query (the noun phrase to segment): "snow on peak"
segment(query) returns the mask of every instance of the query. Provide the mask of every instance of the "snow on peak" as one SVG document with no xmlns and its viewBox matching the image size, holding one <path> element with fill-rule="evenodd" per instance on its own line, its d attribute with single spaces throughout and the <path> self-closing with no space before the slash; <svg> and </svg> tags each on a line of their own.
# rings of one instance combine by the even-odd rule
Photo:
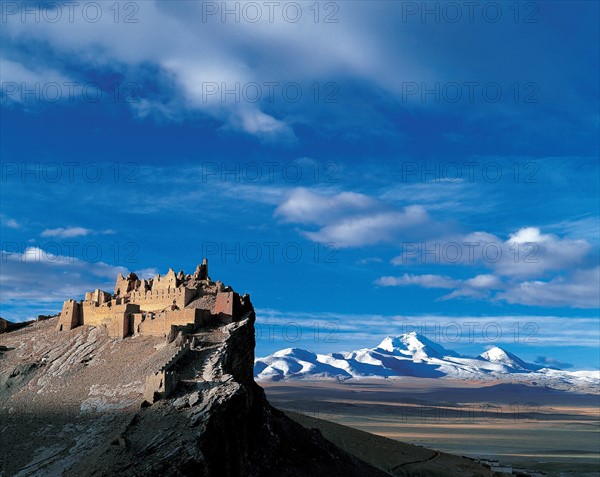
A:
<svg viewBox="0 0 600 477">
<path fill-rule="evenodd" d="M 501 348 L 496 346 L 491 348 L 485 352 L 480 355 L 480 357 L 489 362 L 504 365 L 508 367 L 514 368 L 527 369 L 534 367 L 533 365 L 529 365 L 513 354 Z"/>
<path fill-rule="evenodd" d="M 506 351 L 501 348 L 497 347 L 493 347 L 488 350 L 480 355 L 480 356 L 489 361 L 496 362 L 504 361 L 508 359 L 508 355 Z"/>
<path fill-rule="evenodd" d="M 424 336 L 414 332 L 410 332 L 395 337 L 389 336 L 384 339 L 376 348 L 396 354 L 410 355 L 415 360 L 420 361 L 429 357 L 455 356 L 457 354 L 452 352 L 433 342 Z"/>
<path fill-rule="evenodd" d="M 291 358 L 300 359 L 304 360 L 309 361 L 316 359 L 316 354 L 310 351 L 305 350 L 300 348 L 286 348 L 276 352 L 271 356 L 279 358 L 286 358 L 284 357 Z"/>
<path fill-rule="evenodd" d="M 285 379 L 319 379 L 382 378 L 408 376 L 422 378 L 437 378 L 489 380 L 499 380 L 506 383 L 527 383 L 533 380 L 555 389 L 576 390 L 580 392 L 596 392 L 600 388 L 599 373 L 595 371 L 569 372 L 544 368 L 524 361 L 515 355 L 498 347 L 493 347 L 475 358 L 460 355 L 447 349 L 422 335 L 413 332 L 395 336 L 388 336 L 374 349 L 363 348 L 355 351 L 320 354 L 298 348 L 289 348 L 281 350 L 267 357 L 255 359 L 254 374 L 258 380 L 278 381 Z"/>
</svg>

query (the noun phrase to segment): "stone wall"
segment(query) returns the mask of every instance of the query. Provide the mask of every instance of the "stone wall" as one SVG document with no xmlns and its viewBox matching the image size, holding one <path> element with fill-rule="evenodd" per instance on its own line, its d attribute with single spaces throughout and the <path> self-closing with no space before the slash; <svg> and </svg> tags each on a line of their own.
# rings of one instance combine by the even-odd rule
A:
<svg viewBox="0 0 600 477">
<path fill-rule="evenodd" d="M 144 400 L 151 404 L 170 395 L 176 387 L 178 382 L 178 377 L 174 371 L 159 371 L 148 376 L 147 375 L 144 392 Z"/>
<path fill-rule="evenodd" d="M 129 314 L 136 313 L 140 311 L 139 305 L 130 303 L 124 304 L 112 304 L 112 306 L 97 306 L 92 303 L 84 302 L 82 306 L 83 310 L 83 324 L 91 326 L 98 326 L 105 325 L 110 326 L 111 321 L 114 317 L 117 318 L 123 317 Z"/>
<path fill-rule="evenodd" d="M 198 291 L 189 288 L 182 287 L 178 288 L 171 288 L 142 291 L 132 291 L 129 298 L 130 303 L 134 303 L 139 305 L 141 311 L 155 311 L 162 310 L 174 304 L 179 308 L 184 308 L 195 296 Z"/>
<path fill-rule="evenodd" d="M 240 311 L 241 306 L 240 299 L 239 295 L 234 292 L 219 292 L 217 294 L 215 304 L 212 313 L 216 315 L 223 314 L 228 316 L 233 317 L 237 316 Z"/>
<path fill-rule="evenodd" d="M 151 404 L 158 400 L 168 397 L 176 388 L 179 381 L 179 375 L 172 369 L 182 357 L 186 355 L 190 350 L 191 343 L 187 342 L 181 346 L 165 365 L 158 371 L 148 376 L 147 375 L 144 392 L 144 400 Z"/>
<path fill-rule="evenodd" d="M 120 272 L 117 277 L 116 282 L 114 293 L 116 295 L 124 296 L 125 295 L 136 288 L 140 286 L 140 281 L 135 273 L 130 273 L 125 279 Z"/>
<path fill-rule="evenodd" d="M 81 304 L 73 300 L 68 300 L 64 302 L 64 304 L 57 325 L 57 331 L 66 331 L 71 330 L 81 324 L 83 318 L 82 313 Z"/>
<path fill-rule="evenodd" d="M 108 327 L 109 336 L 113 338 L 117 338 L 121 339 L 126 337 L 131 334 L 131 314 L 125 313 L 121 315 L 115 315 L 111 317 Z"/>
<path fill-rule="evenodd" d="M 235 321 L 241 319 L 246 313 L 252 309 L 252 304 L 251 306 L 249 295 L 244 295 L 243 299 L 238 293 L 231 291 L 225 292 L 218 292 L 216 296 L 215 304 L 212 310 L 213 315 L 225 315 Z"/>
<path fill-rule="evenodd" d="M 141 322 L 141 317 L 134 315 L 134 333 L 157 336 L 166 336 L 170 334 L 172 326 L 184 326 L 190 324 L 196 327 L 203 326 L 211 314 L 206 310 L 190 308 L 181 310 L 169 310 L 158 313 L 152 318 L 146 316 Z"/>
<path fill-rule="evenodd" d="M 86 292 L 85 297 L 85 301 L 94 302 L 98 304 L 102 304 L 110 302 L 112 298 L 110 294 L 99 289 L 97 289 L 93 292 Z"/>
<path fill-rule="evenodd" d="M 177 278 L 173 270 L 169 269 L 168 273 L 164 276 L 157 275 L 152 282 L 152 291 L 159 290 L 175 289 L 178 287 Z"/>
</svg>

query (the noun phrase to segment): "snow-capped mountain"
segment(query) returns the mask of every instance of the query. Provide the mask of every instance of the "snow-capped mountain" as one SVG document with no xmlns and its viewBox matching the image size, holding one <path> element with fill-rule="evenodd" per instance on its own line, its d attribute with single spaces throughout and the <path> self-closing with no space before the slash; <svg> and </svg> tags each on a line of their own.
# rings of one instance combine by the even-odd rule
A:
<svg viewBox="0 0 600 477">
<path fill-rule="evenodd" d="M 393 337 L 387 337 L 374 349 L 362 349 L 341 353 L 319 354 L 297 348 L 283 349 L 269 356 L 255 359 L 254 373 L 257 380 L 310 379 L 392 378 L 407 376 L 429 378 L 464 379 L 482 381 L 493 381 L 531 383 L 558 389 L 575 390 L 589 392 L 600 388 L 600 371 L 585 371 L 571 372 L 541 367 L 524 361 L 515 355 L 499 347 L 494 347 L 475 357 L 463 356 L 442 346 L 415 332 Z"/>
</svg>

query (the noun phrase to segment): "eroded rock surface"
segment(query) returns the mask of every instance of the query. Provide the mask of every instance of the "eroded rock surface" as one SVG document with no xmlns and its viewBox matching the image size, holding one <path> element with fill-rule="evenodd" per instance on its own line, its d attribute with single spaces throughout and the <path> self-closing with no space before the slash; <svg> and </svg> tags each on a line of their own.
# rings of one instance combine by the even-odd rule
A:
<svg viewBox="0 0 600 477">
<path fill-rule="evenodd" d="M 66 333 L 56 331 L 56 318 L 36 323 L 1 337 L 0 406 L 0 476 L 148 476 L 155 475 L 233 476 L 376 476 L 389 475 L 362 462 L 331 444 L 316 431 L 305 429 L 269 405 L 262 390 L 253 380 L 254 340 L 254 314 L 252 310 L 237 322 L 214 324 L 185 337 L 191 347 L 172 369 L 178 374 L 178 384 L 170 396 L 150 404 L 145 399 L 145 377 L 168 363 L 181 347 L 181 339 L 168 343 L 164 338 L 145 336 L 116 339 L 109 337 L 106 327 L 79 327 Z"/>
</svg>

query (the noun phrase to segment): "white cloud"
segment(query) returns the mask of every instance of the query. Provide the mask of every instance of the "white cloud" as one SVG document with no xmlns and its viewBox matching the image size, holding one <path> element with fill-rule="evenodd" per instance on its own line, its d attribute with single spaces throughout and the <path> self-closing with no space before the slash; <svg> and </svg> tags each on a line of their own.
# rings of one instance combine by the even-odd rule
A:
<svg viewBox="0 0 600 477">
<path fill-rule="evenodd" d="M 549 281 L 540 280 L 519 282 L 504 282 L 498 277 L 488 274 L 479 275 L 466 280 L 459 280 L 444 276 L 431 274 L 415 275 L 405 274 L 399 277 L 385 276 L 381 277 L 375 281 L 375 285 L 390 287 L 419 286 L 425 288 L 455 289 L 439 299 L 444 300 L 459 298 L 484 299 L 492 301 L 505 301 L 509 303 L 534 306 L 584 308 L 600 308 L 600 267 L 594 269 L 576 270 L 567 277 L 563 276 L 556 277 Z"/>
<path fill-rule="evenodd" d="M 38 247 L 29 247 L 22 252 L 1 252 L 2 266 L 0 272 L 0 284 L 2 288 L 2 305 L 17 305 L 22 306 L 33 305 L 37 302 L 42 303 L 55 303 L 59 309 L 62 301 L 71 298 L 82 298 L 85 292 L 97 288 L 103 288 L 111 290 L 115 279 L 118 273 L 127 274 L 125 267 L 115 266 L 102 262 L 91 263 L 69 256 L 53 254 Z"/>
<path fill-rule="evenodd" d="M 406 206 L 401 211 L 392 209 L 390 206 L 367 195 L 351 192 L 341 192 L 336 194 L 315 192 L 302 188 L 293 189 L 275 210 L 274 215 L 287 222 L 321 226 L 318 231 L 301 231 L 302 235 L 315 242 L 324 243 L 334 243 L 340 247 L 358 247 L 385 242 L 394 242 L 401 233 L 410 231 L 431 221 L 425 209 L 420 206 Z"/>
<path fill-rule="evenodd" d="M 22 103 L 26 101 L 39 102 L 45 99 L 53 101 L 68 98 L 68 94 L 63 94 L 63 90 L 66 88 L 65 83 L 71 82 L 68 78 L 54 69 L 44 67 L 35 69 L 31 69 L 16 61 L 12 61 L 0 56 L 0 83 L 2 86 L 2 95 L 5 101 L 12 101 L 18 103 Z"/>
<path fill-rule="evenodd" d="M 600 267 L 591 269 L 574 271 L 569 277 L 559 276 L 547 281 L 535 280 L 518 283 L 497 296 L 498 299 L 507 301 L 508 303 L 538 306 L 570 307 L 579 308 L 600 308 Z"/>
<path fill-rule="evenodd" d="M 2 214 L 0 214 L 0 223 L 4 226 L 14 229 L 19 229 L 21 225 L 14 219 L 6 216 Z"/>
<path fill-rule="evenodd" d="M 53 254 L 39 247 L 28 247 L 22 252 L 12 252 L 2 251 L 0 255 L 1 264 L 0 271 L 0 278 L 2 317 L 6 319 L 17 320 L 29 319 L 41 313 L 43 314 L 59 312 L 65 299 L 83 299 L 85 292 L 99 288 L 112 293 L 116 277 L 120 273 L 126 276 L 129 271 L 127 268 L 102 262 L 89 262 L 70 256 Z M 159 272 L 154 268 L 146 268 L 134 271 L 139 277 L 153 277 Z"/>
<path fill-rule="evenodd" d="M 82 236 L 86 236 L 93 232 L 91 230 L 86 228 L 80 227 L 69 227 L 65 228 L 45 229 L 41 234 L 42 237 L 52 237 L 69 238 Z"/>
<path fill-rule="evenodd" d="M 342 6 L 334 3 L 319 6 L 319 19 L 315 20 L 315 9 L 307 4 L 301 5 L 302 15 L 299 22 L 287 21 L 282 11 L 287 4 L 276 4 L 274 18 L 270 18 L 268 5 L 258 2 L 263 14 L 257 23 L 244 21 L 243 11 L 250 2 L 213 2 L 220 9 L 242 9 L 242 19 L 237 20 L 229 14 L 224 22 L 219 14 L 207 18 L 203 11 L 210 2 L 167 1 L 135 2 L 134 24 L 123 21 L 130 8 L 121 3 L 119 22 L 114 19 L 115 9 L 103 8 L 99 22 L 84 21 L 81 6 L 75 6 L 75 19 L 70 21 L 66 6 L 59 21 L 21 22 L 18 14 L 10 17 L 3 24 L 3 38 L 9 46 L 37 42 L 45 43 L 58 55 L 69 56 L 69 62 L 80 61 L 86 69 L 125 72 L 129 81 L 144 85 L 148 66 L 159 71 L 152 74 L 154 80 L 159 76 L 166 80 L 158 94 L 145 94 L 141 102 L 130 105 L 139 115 L 158 114 L 177 120 L 198 112 L 221 122 L 226 127 L 263 138 L 282 137 L 286 140 L 293 136 L 293 127 L 302 124 L 323 128 L 331 127 L 328 118 L 334 116 L 362 129 L 371 128 L 379 133 L 389 125 L 373 125 L 363 119 L 383 116 L 375 108 L 354 105 L 351 97 L 345 97 L 345 103 L 362 114 L 348 114 L 347 109 L 324 103 L 327 84 L 333 84 L 341 91 L 344 82 L 377 89 L 379 93 L 397 99 L 406 98 L 400 78 L 440 81 L 442 72 L 425 65 L 422 56 L 411 46 L 413 40 L 410 32 L 399 31 L 392 19 L 401 15 L 400 6 L 391 16 L 388 4 L 377 2 L 345 2 Z M 262 98 L 256 102 L 243 98 L 222 100 L 221 91 L 252 83 L 262 85 Z M 283 88 L 292 83 L 300 84 L 302 91 L 300 102 L 291 101 Z M 219 85 L 219 94 L 207 96 L 207 84 Z M 423 107 L 419 94 L 408 98 L 412 105 Z M 319 99 L 315 101 L 314 84 L 319 84 Z M 270 87 L 274 85 L 275 101 L 271 100 Z M 335 23 L 327 22 L 333 13 Z M 311 108 L 304 107 L 310 100 Z"/>
<path fill-rule="evenodd" d="M 315 242 L 326 243 L 334 243 L 341 247 L 357 247 L 395 241 L 399 232 L 426 222 L 427 216 L 425 210 L 417 206 L 408 207 L 402 212 L 384 212 L 345 218 L 336 223 L 326 226 L 315 232 L 302 231 L 304 236 Z"/>
<path fill-rule="evenodd" d="M 501 281 L 496 277 L 492 275 L 479 275 L 466 280 L 460 280 L 445 276 L 430 274 L 415 275 L 411 274 L 405 274 L 399 277 L 385 276 L 375 281 L 376 285 L 389 287 L 398 286 L 402 287 L 407 286 L 419 286 L 423 288 L 454 289 L 452 292 L 440 298 L 442 300 L 447 300 L 455 298 L 474 298 L 481 299 L 489 297 L 493 289 L 498 289 L 502 287 Z"/>
<path fill-rule="evenodd" d="M 385 261 L 384 260 L 378 257 L 368 257 L 366 258 L 360 259 L 356 261 L 357 266 L 358 265 L 367 265 L 375 263 L 382 263 Z"/>
<path fill-rule="evenodd" d="M 375 283 L 378 285 L 387 287 L 396 286 L 405 286 L 416 285 L 425 288 L 456 288 L 460 283 L 460 281 L 454 280 L 449 277 L 438 275 L 429 274 L 419 275 L 405 274 L 400 277 L 385 276 L 378 279 Z"/>
<path fill-rule="evenodd" d="M 136 270 L 134 273 L 140 278 L 153 278 L 159 273 L 158 269 L 152 267 L 150 268 L 145 268 L 140 270 Z"/>
<path fill-rule="evenodd" d="M 90 229 L 82 227 L 67 227 L 65 228 L 45 229 L 41 234 L 42 237 L 74 238 L 75 237 L 85 236 L 93 234 L 114 234 L 115 232 L 109 229 L 101 231 L 97 231 Z"/>
<path fill-rule="evenodd" d="M 508 278 L 521 278 L 542 277 L 549 272 L 572 270 L 583 264 L 592 247 L 586 240 L 559 237 L 553 234 L 545 234 L 535 227 L 524 227 L 513 233 L 505 240 L 495 235 L 481 231 L 460 235 L 448 236 L 441 240 L 418 243 L 403 251 L 403 254 L 392 259 L 393 265 L 404 265 L 413 263 L 452 264 L 475 266 L 483 266 L 493 271 L 495 275 Z"/>
<path fill-rule="evenodd" d="M 282 112 L 276 116 L 266 110 L 271 106 L 269 87 L 264 83 L 274 83 L 278 103 L 293 106 L 282 91 L 283 86 L 294 81 L 302 86 L 304 101 L 312 94 L 309 88 L 318 80 L 331 81 L 334 73 L 349 72 L 359 76 L 372 76 L 374 67 L 387 69 L 388 63 L 380 52 L 383 44 L 373 41 L 370 29 L 362 27 L 366 5 L 346 6 L 343 22 L 329 24 L 314 21 L 308 8 L 302 7 L 303 20 L 297 23 L 283 20 L 281 5 L 273 23 L 265 10 L 257 23 L 236 20 L 231 16 L 224 22 L 217 16 L 203 16 L 204 2 L 166 2 L 144 1 L 136 4 L 135 23 L 114 20 L 114 10 L 102 9 L 102 16 L 98 22 L 84 21 L 80 7 L 75 7 L 75 21 L 70 20 L 66 10 L 58 22 L 19 22 L 19 15 L 10 17 L 3 24 L 3 37 L 13 42 L 41 41 L 51 46 L 55 51 L 77 59 L 95 68 L 111 67 L 135 76 L 135 70 L 149 64 L 157 67 L 171 82 L 172 89 L 180 98 L 165 107 L 165 101 L 145 99 L 142 106 L 132 105 L 141 114 L 147 114 L 152 110 L 166 112 L 168 116 L 189 111 L 199 111 L 219 120 L 231 128 L 261 137 L 279 135 L 288 138 L 293 135 L 291 120 Z M 221 92 L 245 86 L 251 82 L 262 86 L 262 101 L 253 102 L 244 98 L 223 100 Z M 246 8 L 242 2 L 218 2 L 218 8 Z M 208 84 L 218 86 L 218 94 L 208 94 Z"/>
<path fill-rule="evenodd" d="M 484 289 L 498 288 L 501 286 L 501 282 L 499 278 L 489 274 L 483 274 L 467 280 L 464 282 L 469 286 L 476 288 L 486 288 Z"/>
<path fill-rule="evenodd" d="M 305 188 L 294 188 L 276 209 L 274 215 L 288 222 L 323 225 L 340 218 L 347 214 L 356 214 L 379 207 L 377 201 L 367 195 L 351 192 L 342 192 L 334 195 L 314 192 Z"/>
</svg>

